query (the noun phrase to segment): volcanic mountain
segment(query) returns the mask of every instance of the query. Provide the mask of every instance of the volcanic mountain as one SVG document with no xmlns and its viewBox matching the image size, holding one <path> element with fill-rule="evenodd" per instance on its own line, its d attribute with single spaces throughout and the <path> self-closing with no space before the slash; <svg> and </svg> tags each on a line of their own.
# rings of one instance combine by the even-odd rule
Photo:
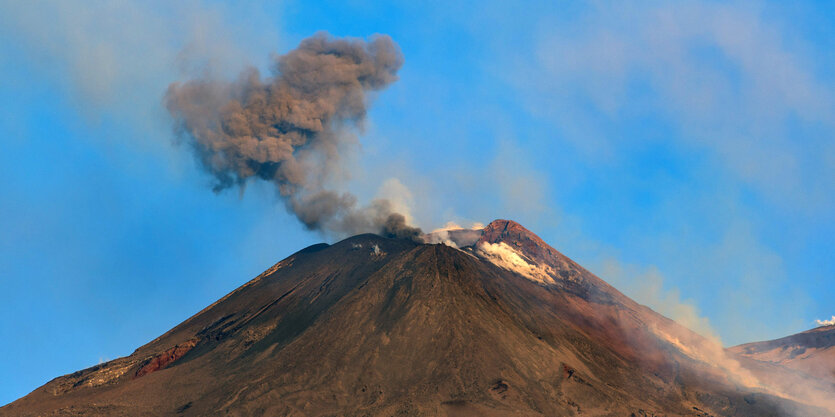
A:
<svg viewBox="0 0 835 417">
<path fill-rule="evenodd" d="M 835 409 L 835 325 L 828 325 L 771 341 L 748 343 L 727 349 L 743 366 L 751 371 L 761 382 L 791 396 Z"/>
<path fill-rule="evenodd" d="M 774 340 L 744 344 L 728 349 L 732 352 L 759 362 L 769 363 L 779 365 L 802 372 L 822 380 L 829 380 L 830 383 L 835 384 L 835 325 L 827 325 L 786 337 Z"/>
<path fill-rule="evenodd" d="M 480 416 L 518 415 L 715 416 L 831 415 L 826 411 L 786 399 L 758 385 L 757 379 L 717 345 L 632 300 L 551 247 L 517 223 L 498 219 L 483 229 L 447 231 L 425 237 L 429 244 L 365 234 L 333 244 L 317 244 L 295 253 L 174 328 L 127 356 L 55 379 L 0 410 L 2 415 L 190 415 L 397 416 L 416 415 Z"/>
</svg>

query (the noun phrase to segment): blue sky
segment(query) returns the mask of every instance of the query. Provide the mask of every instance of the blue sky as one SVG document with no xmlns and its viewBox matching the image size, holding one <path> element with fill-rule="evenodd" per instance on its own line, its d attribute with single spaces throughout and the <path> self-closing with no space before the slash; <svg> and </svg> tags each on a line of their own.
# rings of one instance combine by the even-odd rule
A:
<svg viewBox="0 0 835 417">
<path fill-rule="evenodd" d="M 230 3 L 193 1 L 170 5 L 166 2 L 57 2 L 35 8 L 24 2 L 0 1 L 0 238 L 0 404 L 12 401 L 56 376 L 128 354 L 291 253 L 324 238 L 301 228 L 266 184 L 250 184 L 242 196 L 235 190 L 216 194 L 186 148 L 175 143 L 161 99 L 168 84 L 201 73 L 230 79 L 246 64 L 265 69 L 271 53 L 283 53 L 320 29 L 337 36 L 367 37 L 377 32 L 391 35 L 406 57 L 399 81 L 376 97 L 360 145 L 345 157 L 352 175 L 339 183 L 365 200 L 385 194 L 393 182 L 417 223 L 428 230 L 452 220 L 465 225 L 501 218 L 513 218 L 635 299 L 729 345 L 802 331 L 835 314 L 835 103 L 835 11 L 829 3 L 735 2 L 617 3 L 531 2 L 508 7 L 505 2 L 300 2 Z"/>
</svg>

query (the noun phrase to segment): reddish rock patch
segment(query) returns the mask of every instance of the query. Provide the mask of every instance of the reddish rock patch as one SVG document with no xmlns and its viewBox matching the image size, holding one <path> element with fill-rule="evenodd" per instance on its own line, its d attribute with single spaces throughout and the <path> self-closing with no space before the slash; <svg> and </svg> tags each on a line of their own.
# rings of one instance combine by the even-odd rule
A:
<svg viewBox="0 0 835 417">
<path fill-rule="evenodd" d="M 135 375 L 138 378 L 164 368 L 182 357 L 197 345 L 198 339 L 195 338 L 174 346 L 163 352 L 153 357 L 140 366 Z"/>
</svg>

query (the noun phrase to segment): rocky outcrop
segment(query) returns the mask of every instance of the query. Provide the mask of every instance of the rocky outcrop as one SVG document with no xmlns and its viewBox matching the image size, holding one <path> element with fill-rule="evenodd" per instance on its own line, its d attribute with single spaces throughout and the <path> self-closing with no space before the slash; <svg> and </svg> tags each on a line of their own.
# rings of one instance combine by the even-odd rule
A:
<svg viewBox="0 0 835 417">
<path fill-rule="evenodd" d="M 184 356 L 197 345 L 200 339 L 194 338 L 172 347 L 163 352 L 144 361 L 134 375 L 138 378 L 164 368 L 168 366 Z"/>
</svg>

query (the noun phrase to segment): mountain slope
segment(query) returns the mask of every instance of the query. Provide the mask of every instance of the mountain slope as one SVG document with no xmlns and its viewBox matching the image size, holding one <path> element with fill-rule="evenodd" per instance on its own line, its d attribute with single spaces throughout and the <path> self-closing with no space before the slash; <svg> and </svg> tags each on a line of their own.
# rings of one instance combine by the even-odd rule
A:
<svg viewBox="0 0 835 417">
<path fill-rule="evenodd" d="M 744 367 L 748 369 L 762 382 L 800 399 L 835 408 L 835 325 L 823 326 L 793 335 L 774 340 L 743 344 L 728 349 Z"/>
<path fill-rule="evenodd" d="M 744 344 L 728 349 L 732 352 L 754 360 L 776 364 L 800 371 L 821 379 L 828 379 L 835 384 L 835 325 L 823 326 L 800 333 L 774 340 Z"/>
<path fill-rule="evenodd" d="M 455 415 L 782 415 L 792 411 L 810 415 L 823 413 L 744 386 L 745 376 L 722 369 L 735 366 L 699 336 L 626 297 L 512 221 L 494 221 L 483 230 L 454 232 L 445 238 L 461 248 L 362 235 L 331 245 L 314 245 L 291 256 L 129 356 L 52 380 L 23 398 L 0 409 L 2 415 Z"/>
</svg>

